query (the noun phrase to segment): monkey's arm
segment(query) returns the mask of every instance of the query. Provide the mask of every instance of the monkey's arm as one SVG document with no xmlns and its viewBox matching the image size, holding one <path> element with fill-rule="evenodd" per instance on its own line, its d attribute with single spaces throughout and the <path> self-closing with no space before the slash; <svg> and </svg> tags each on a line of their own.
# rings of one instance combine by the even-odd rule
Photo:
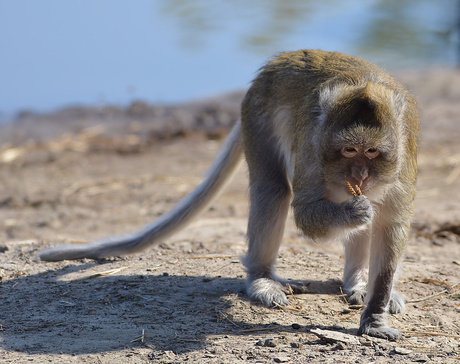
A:
<svg viewBox="0 0 460 364">
<path fill-rule="evenodd" d="M 179 202 L 174 209 L 162 216 L 136 234 L 115 238 L 108 239 L 87 244 L 79 244 L 58 246 L 45 250 L 40 253 L 41 260 L 50 261 L 56 261 L 69 259 L 96 258 L 128 254 L 143 250 L 153 244 L 161 242 L 186 225 L 209 205 L 209 204 L 225 186 L 239 165 L 242 153 L 240 125 L 239 120 L 235 126 L 210 170 L 206 179 L 192 192 Z"/>
<path fill-rule="evenodd" d="M 334 240 L 342 237 L 348 232 L 365 226 L 372 221 L 374 213 L 372 205 L 368 198 L 363 195 L 351 198 L 341 203 L 337 203 L 324 199 L 311 201 L 300 193 L 296 194 L 292 203 L 296 225 L 304 232 L 304 234 L 314 240 Z"/>
</svg>

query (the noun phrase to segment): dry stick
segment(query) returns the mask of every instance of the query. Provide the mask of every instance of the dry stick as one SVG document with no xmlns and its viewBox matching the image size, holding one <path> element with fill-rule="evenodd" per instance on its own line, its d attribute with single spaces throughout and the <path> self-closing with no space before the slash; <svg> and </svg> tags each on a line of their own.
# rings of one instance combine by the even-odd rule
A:
<svg viewBox="0 0 460 364">
<path fill-rule="evenodd" d="M 239 325 L 229 318 L 227 314 L 226 314 L 221 311 L 217 311 L 220 313 L 220 317 L 223 318 L 232 324 L 237 327 L 240 327 L 240 325 Z"/>
<path fill-rule="evenodd" d="M 292 298 L 301 309 L 303 309 L 303 307 L 301 303 L 298 299 L 294 294 L 294 292 L 290 284 L 287 284 L 287 286 L 289 293 Z"/>
<path fill-rule="evenodd" d="M 105 271 L 97 273 L 84 277 L 79 278 L 72 280 L 71 280 L 67 283 L 71 283 L 81 281 L 88 279 L 96 278 L 101 277 L 112 275 L 117 273 L 125 269 L 129 268 L 129 266 L 125 266 L 127 267 L 121 267 Z"/>
<path fill-rule="evenodd" d="M 415 299 L 406 301 L 406 303 L 415 303 L 427 300 L 438 296 L 446 293 L 451 294 L 454 288 L 460 285 L 460 281 L 450 286 L 450 289 L 446 289 L 442 291 L 419 299 Z"/>
<path fill-rule="evenodd" d="M 282 310 L 295 312 L 298 313 L 302 312 L 301 310 L 293 308 L 283 306 L 275 302 L 273 302 L 274 305 Z"/>
<path fill-rule="evenodd" d="M 342 287 L 340 287 L 340 289 L 341 295 L 339 295 L 337 296 L 343 298 L 346 304 L 349 305 L 349 303 L 347 299 L 347 297 L 348 295 L 343 292 Z"/>
<path fill-rule="evenodd" d="M 136 337 L 134 340 L 130 341 L 132 344 L 132 342 L 141 341 L 139 342 L 144 343 L 145 337 L 145 331 L 146 330 L 142 329 L 142 333 L 141 336 Z"/>
<path fill-rule="evenodd" d="M 433 279 L 426 278 L 421 281 L 424 283 L 433 283 L 443 285 L 451 292 L 453 291 L 453 287 L 448 283 L 445 281 L 441 281 Z"/>
<path fill-rule="evenodd" d="M 235 255 L 215 255 L 213 256 L 193 256 L 189 258 L 192 259 L 207 259 L 224 258 L 235 258 L 239 256 Z"/>
<path fill-rule="evenodd" d="M 275 326 L 277 327 L 272 327 L 258 328 L 246 329 L 238 331 L 238 333 L 247 333 L 260 331 L 264 331 L 275 330 L 280 328 L 283 326 Z"/>
<path fill-rule="evenodd" d="M 445 337 L 456 338 L 460 339 L 460 335 L 450 334 L 441 333 L 433 332 L 428 332 L 410 331 L 402 331 L 402 333 L 407 334 L 421 335 L 430 336 L 440 336 Z"/>
<path fill-rule="evenodd" d="M 420 302 L 436 297 L 445 293 L 449 293 L 449 291 L 447 289 L 442 291 L 419 299 L 407 300 L 406 303 L 415 303 Z"/>
</svg>

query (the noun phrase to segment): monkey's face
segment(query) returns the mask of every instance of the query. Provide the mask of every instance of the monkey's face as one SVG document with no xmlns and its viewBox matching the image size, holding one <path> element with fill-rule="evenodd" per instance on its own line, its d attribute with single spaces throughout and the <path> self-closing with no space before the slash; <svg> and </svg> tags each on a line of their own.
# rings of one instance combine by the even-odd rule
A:
<svg viewBox="0 0 460 364">
<path fill-rule="evenodd" d="M 390 184 L 395 181 L 398 169 L 398 162 L 397 158 L 398 142 L 391 131 L 380 127 L 368 127 L 361 125 L 355 125 L 344 128 L 327 139 L 331 140 L 325 148 L 323 164 L 324 166 L 324 178 L 329 189 L 338 189 L 346 191 L 346 182 L 350 182 L 353 186 L 358 185 L 364 194 L 369 193 L 373 190 Z"/>
</svg>

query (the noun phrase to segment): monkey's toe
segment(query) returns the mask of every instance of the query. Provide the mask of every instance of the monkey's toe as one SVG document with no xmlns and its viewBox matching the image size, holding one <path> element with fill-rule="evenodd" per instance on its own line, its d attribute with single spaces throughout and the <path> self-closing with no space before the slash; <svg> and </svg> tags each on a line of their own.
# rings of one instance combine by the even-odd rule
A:
<svg viewBox="0 0 460 364">
<path fill-rule="evenodd" d="M 283 292 L 287 294 L 293 293 L 298 294 L 306 293 L 310 293 L 309 288 L 308 290 L 309 283 L 305 283 L 300 281 L 295 281 L 287 280 L 282 282 L 282 283 L 284 287 Z"/>
<path fill-rule="evenodd" d="M 391 314 L 395 314 L 399 313 L 403 311 L 405 307 L 405 300 L 400 294 L 396 292 L 391 292 L 391 297 L 389 303 L 388 310 Z"/>
<path fill-rule="evenodd" d="M 366 292 L 365 290 L 352 290 L 348 292 L 347 293 L 347 300 L 350 305 L 360 305 L 358 306 L 364 305 L 365 300 Z"/>
</svg>

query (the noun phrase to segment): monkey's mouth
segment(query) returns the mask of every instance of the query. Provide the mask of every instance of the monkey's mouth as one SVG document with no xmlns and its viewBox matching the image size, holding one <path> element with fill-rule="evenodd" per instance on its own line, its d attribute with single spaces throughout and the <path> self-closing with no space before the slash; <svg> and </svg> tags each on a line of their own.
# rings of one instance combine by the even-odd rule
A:
<svg viewBox="0 0 460 364">
<path fill-rule="evenodd" d="M 370 189 L 371 185 L 371 181 L 367 178 L 361 181 L 356 180 L 356 179 L 352 177 L 348 180 L 354 189 L 357 185 L 363 194 Z M 346 188 L 346 180 L 342 185 Z"/>
</svg>

